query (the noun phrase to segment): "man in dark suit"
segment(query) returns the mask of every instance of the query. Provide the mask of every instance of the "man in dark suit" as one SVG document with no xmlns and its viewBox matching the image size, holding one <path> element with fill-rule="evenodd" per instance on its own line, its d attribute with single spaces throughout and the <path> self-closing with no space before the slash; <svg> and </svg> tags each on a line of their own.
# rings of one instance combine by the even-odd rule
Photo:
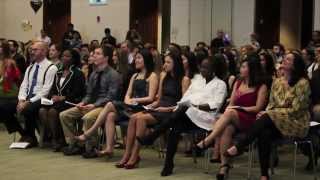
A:
<svg viewBox="0 0 320 180">
<path fill-rule="evenodd" d="M 109 44 L 115 47 L 116 45 L 116 39 L 111 35 L 111 31 L 110 28 L 105 28 L 105 36 L 102 40 L 101 42 L 102 46 L 104 44 Z"/>
</svg>

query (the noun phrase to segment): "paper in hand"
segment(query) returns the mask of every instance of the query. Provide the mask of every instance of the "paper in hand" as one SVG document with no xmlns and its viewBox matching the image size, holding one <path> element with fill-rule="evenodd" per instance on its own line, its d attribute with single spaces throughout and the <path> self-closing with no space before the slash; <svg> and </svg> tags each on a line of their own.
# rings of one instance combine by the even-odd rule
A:
<svg viewBox="0 0 320 180">
<path fill-rule="evenodd" d="M 45 98 L 41 98 L 41 105 L 49 105 L 47 106 L 53 105 L 53 101 L 49 99 Z"/>
<path fill-rule="evenodd" d="M 178 104 L 177 102 L 178 106 L 182 106 L 191 107 L 192 105 L 192 104 L 190 100 L 185 100 L 187 101 L 178 102 Z"/>
<path fill-rule="evenodd" d="M 67 101 L 65 101 L 65 103 L 72 106 L 76 106 L 77 104 Z"/>
</svg>

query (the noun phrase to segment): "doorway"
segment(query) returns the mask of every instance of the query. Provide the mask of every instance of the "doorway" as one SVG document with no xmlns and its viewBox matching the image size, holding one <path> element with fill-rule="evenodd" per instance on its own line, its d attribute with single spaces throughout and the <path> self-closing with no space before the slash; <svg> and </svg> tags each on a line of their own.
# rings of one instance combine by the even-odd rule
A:
<svg viewBox="0 0 320 180">
<path fill-rule="evenodd" d="M 153 45 L 157 46 L 158 28 L 158 13 L 159 9 L 158 4 L 158 0 L 130 0 L 130 29 L 136 29 L 140 34 L 144 43 L 148 42 L 153 44 Z"/>
<path fill-rule="evenodd" d="M 278 43 L 279 42 L 280 32 L 280 13 L 281 1 L 277 0 L 256 0 L 255 3 L 255 33 L 257 34 L 262 48 L 272 48 L 274 44 Z"/>
<path fill-rule="evenodd" d="M 43 17 L 43 28 L 47 33 L 49 37 L 51 37 L 53 43 L 61 43 L 63 35 L 67 30 L 67 26 L 71 21 L 71 0 L 44 0 Z"/>
<path fill-rule="evenodd" d="M 314 16 L 314 0 L 303 0 L 302 3 L 302 16 L 301 21 L 302 19 L 301 26 L 301 47 L 303 48 L 307 46 L 310 41 L 312 37 L 313 26 Z"/>
</svg>

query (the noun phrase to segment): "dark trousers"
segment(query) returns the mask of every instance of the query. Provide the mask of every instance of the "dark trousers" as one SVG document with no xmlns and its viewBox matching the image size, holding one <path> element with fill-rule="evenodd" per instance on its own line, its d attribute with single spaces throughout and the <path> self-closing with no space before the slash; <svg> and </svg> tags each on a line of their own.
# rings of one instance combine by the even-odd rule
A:
<svg viewBox="0 0 320 180">
<path fill-rule="evenodd" d="M 35 133 L 35 131 L 37 127 L 37 122 L 39 118 L 39 110 L 41 106 L 41 102 L 39 99 L 38 101 L 31 103 L 29 103 L 25 109 L 19 114 L 24 117 L 25 121 L 25 135 L 34 138 L 36 138 Z"/>
<path fill-rule="evenodd" d="M 167 126 L 171 127 L 169 134 L 167 146 L 167 149 L 165 161 L 165 166 L 173 166 L 173 162 L 175 154 L 177 150 L 178 142 L 179 144 L 180 135 L 181 133 L 189 131 L 194 129 L 198 129 L 198 127 L 189 119 L 185 113 L 188 108 L 184 107 L 181 107 L 183 108 L 179 108 L 176 112 L 174 112 L 170 119 L 167 120 Z"/>
<path fill-rule="evenodd" d="M 19 132 L 21 136 L 25 135 L 25 133 L 23 129 L 18 121 L 16 117 L 16 113 L 17 99 L 15 98 L 1 98 L 0 101 L 0 113 L 1 117 L 0 118 L 1 120 L 4 124 L 5 125 L 8 132 L 10 134 L 14 132 Z"/>
<path fill-rule="evenodd" d="M 267 176 L 268 178 L 268 171 L 270 163 L 270 159 L 272 144 L 275 140 L 283 138 L 282 137 L 282 135 L 268 115 L 264 115 L 259 119 L 258 119 L 250 129 L 245 139 L 241 140 L 237 143 L 237 146 L 238 150 L 242 150 L 247 146 L 254 142 L 257 138 L 258 142 L 258 147 L 260 164 L 261 174 L 263 176 Z"/>
</svg>

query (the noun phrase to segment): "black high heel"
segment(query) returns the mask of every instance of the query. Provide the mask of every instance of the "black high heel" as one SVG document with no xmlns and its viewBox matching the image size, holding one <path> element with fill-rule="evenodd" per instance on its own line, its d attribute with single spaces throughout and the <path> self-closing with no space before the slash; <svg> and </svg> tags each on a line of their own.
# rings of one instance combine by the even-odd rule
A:
<svg viewBox="0 0 320 180">
<path fill-rule="evenodd" d="M 201 140 L 202 147 L 200 147 L 197 145 L 194 146 L 193 149 L 194 152 L 201 152 L 205 150 L 206 150 L 213 145 L 212 143 L 208 144 L 205 143 L 205 140 L 203 140 L 202 142 Z"/>
<path fill-rule="evenodd" d="M 161 172 L 161 176 L 166 177 L 164 176 L 169 176 L 173 174 L 173 170 L 174 166 L 173 164 L 165 164 L 165 165 L 162 171 Z"/>
<path fill-rule="evenodd" d="M 228 164 L 223 164 L 225 165 L 220 166 L 220 171 L 222 168 L 226 168 L 225 174 L 218 173 L 216 176 L 216 179 L 219 180 L 223 180 L 227 179 L 229 172 L 229 171 L 232 167 Z"/>
</svg>

